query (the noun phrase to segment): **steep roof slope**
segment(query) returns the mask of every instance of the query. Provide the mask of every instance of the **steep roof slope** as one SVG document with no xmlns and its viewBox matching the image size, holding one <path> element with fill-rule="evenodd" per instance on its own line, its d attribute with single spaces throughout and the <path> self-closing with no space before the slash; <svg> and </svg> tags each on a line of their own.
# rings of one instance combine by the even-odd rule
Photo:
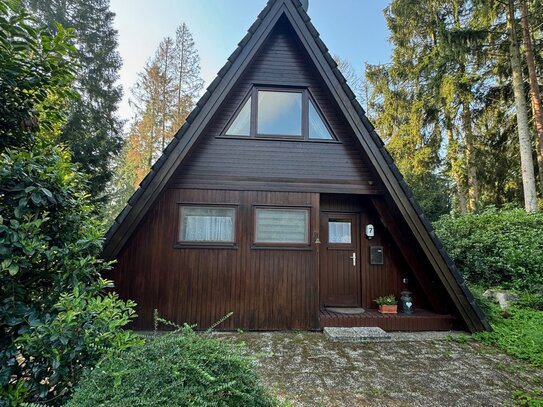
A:
<svg viewBox="0 0 543 407">
<path fill-rule="evenodd" d="M 105 258 L 115 258 L 127 240 L 166 185 L 171 176 L 187 156 L 209 122 L 273 28 L 281 17 L 286 17 L 296 33 L 335 101 L 353 130 L 361 147 L 367 155 L 377 174 L 384 184 L 389 202 L 397 208 L 426 255 L 435 273 L 449 294 L 466 325 L 471 331 L 489 330 L 490 327 L 464 282 L 420 208 L 387 150 L 348 85 L 299 0 L 270 0 L 227 61 L 178 132 L 129 201 L 108 232 L 104 249 Z"/>
</svg>

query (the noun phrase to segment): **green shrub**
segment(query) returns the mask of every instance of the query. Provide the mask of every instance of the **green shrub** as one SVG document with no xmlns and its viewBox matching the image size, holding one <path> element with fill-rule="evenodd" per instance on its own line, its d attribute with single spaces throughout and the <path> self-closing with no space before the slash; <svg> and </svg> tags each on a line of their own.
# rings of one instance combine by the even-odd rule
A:
<svg viewBox="0 0 543 407">
<path fill-rule="evenodd" d="M 114 294 L 106 295 L 103 290 L 111 284 L 102 278 L 100 273 L 109 268 L 109 264 L 100 259 L 104 228 L 95 213 L 89 197 L 85 192 L 86 179 L 74 169 L 67 152 L 55 146 L 34 151 L 10 151 L 0 156 L 0 313 L 0 381 L 5 399 L 11 399 L 10 404 L 17 405 L 24 394 L 26 401 L 42 401 L 60 404 L 68 397 L 83 372 L 93 367 L 104 354 L 133 345 L 137 340 L 131 333 L 120 329 L 134 316 L 133 303 L 120 301 Z"/>
<path fill-rule="evenodd" d="M 258 381 L 253 364 L 253 359 L 247 355 L 243 345 L 233 343 L 225 339 L 215 339 L 206 334 L 195 333 L 190 327 L 186 326 L 179 331 L 151 338 L 143 345 L 102 360 L 96 368 L 85 376 L 76 390 L 72 399 L 65 407 L 130 407 L 195 406 L 273 406 L 277 404 Z"/>
<path fill-rule="evenodd" d="M 539 311 L 515 307 L 511 307 L 507 312 L 502 312 L 497 305 L 493 309 L 492 325 L 493 331 L 476 334 L 474 337 L 478 340 L 505 350 L 509 354 L 517 358 L 525 360 L 536 366 L 543 366 L 543 311 Z"/>
<path fill-rule="evenodd" d="M 50 34 L 46 28 L 38 27 L 34 18 L 24 10 L 19 1 L 7 0 L 0 0 L 0 152 L 4 152 L 6 148 L 29 147 L 37 142 L 36 133 L 42 131 L 41 138 L 54 136 L 62 122 L 62 112 L 66 110 L 68 100 L 77 96 L 71 87 L 74 77 L 74 61 L 72 57 L 75 48 L 67 43 L 72 34 L 57 24 L 55 35 Z"/>
<path fill-rule="evenodd" d="M 522 391 L 515 391 L 513 394 L 513 400 L 515 401 L 515 405 L 525 407 L 543 407 L 543 391 L 526 392 Z"/>
<path fill-rule="evenodd" d="M 530 214 L 521 209 L 498 210 L 491 208 L 479 214 L 470 214 L 458 216 L 443 216 L 434 226 L 445 247 L 457 266 L 469 283 L 485 287 L 501 287 L 505 289 L 513 289 L 521 291 L 536 292 L 543 288 L 543 214 Z"/>
<path fill-rule="evenodd" d="M 530 308 L 536 310 L 543 311 L 543 292 L 524 292 L 519 294 L 519 299 L 516 303 L 517 306 L 524 308 Z"/>
</svg>

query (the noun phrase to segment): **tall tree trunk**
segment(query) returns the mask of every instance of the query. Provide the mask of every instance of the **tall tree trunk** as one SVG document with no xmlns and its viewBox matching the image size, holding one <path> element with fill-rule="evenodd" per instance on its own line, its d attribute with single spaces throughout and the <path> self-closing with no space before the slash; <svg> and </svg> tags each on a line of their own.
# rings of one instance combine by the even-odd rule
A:
<svg viewBox="0 0 543 407">
<path fill-rule="evenodd" d="M 459 171 L 461 165 L 460 163 L 457 142 L 454 137 L 452 121 L 448 115 L 445 116 L 445 121 L 448 143 L 448 148 L 447 155 L 451 165 L 451 172 L 456 185 L 456 192 L 460 213 L 465 214 L 468 212 L 467 201 L 463 179 L 461 170 Z"/>
<path fill-rule="evenodd" d="M 507 16 L 507 23 L 510 33 L 510 52 L 512 75 L 513 88 L 515 100 L 521 162 L 521 168 L 524 194 L 525 208 L 528 212 L 537 212 L 537 201 L 536 186 L 532 153 L 532 145 L 529 130 L 529 126 L 526 102 L 524 93 L 522 69 L 520 57 L 520 52 L 515 27 L 515 15 L 514 0 L 509 0 L 508 3 L 509 8 Z"/>
<path fill-rule="evenodd" d="M 536 150 L 540 152 L 541 152 L 541 154 L 537 154 L 537 159 L 539 176 L 540 186 L 540 195 L 543 199 L 543 140 L 536 138 Z"/>
<path fill-rule="evenodd" d="M 528 17 L 528 10 L 526 0 L 520 0 L 521 18 L 523 33 L 525 56 L 528 68 L 529 76 L 531 101 L 537 136 L 537 140 L 536 145 L 539 147 L 537 152 L 541 193 L 542 198 L 543 196 L 543 110 L 539 88 L 535 63 L 532 39 Z"/>
<path fill-rule="evenodd" d="M 466 154 L 466 158 L 468 181 L 468 210 L 472 212 L 476 212 L 478 208 L 479 198 L 476 162 L 476 153 L 474 143 L 474 138 L 472 124 L 472 118 L 471 109 L 467 100 L 463 100 L 462 104 L 463 108 L 462 117 L 464 134 L 465 136 Z"/>
</svg>

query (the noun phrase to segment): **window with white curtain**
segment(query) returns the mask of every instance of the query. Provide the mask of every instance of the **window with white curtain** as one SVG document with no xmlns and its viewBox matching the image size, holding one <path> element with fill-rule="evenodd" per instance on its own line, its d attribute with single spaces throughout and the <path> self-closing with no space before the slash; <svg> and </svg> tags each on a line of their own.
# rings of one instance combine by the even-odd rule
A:
<svg viewBox="0 0 543 407">
<path fill-rule="evenodd" d="M 351 222 L 347 221 L 335 220 L 330 220 L 328 224 L 328 242 L 338 244 L 351 244 Z"/>
<path fill-rule="evenodd" d="M 235 238 L 234 234 L 235 212 L 235 208 L 210 207 L 188 206 L 181 206 L 180 210 L 181 220 L 179 242 L 212 242 L 233 243 Z"/>
<path fill-rule="evenodd" d="M 257 208 L 255 211 L 256 224 L 255 243 L 288 244 L 309 244 L 309 209 L 301 209 Z"/>
</svg>

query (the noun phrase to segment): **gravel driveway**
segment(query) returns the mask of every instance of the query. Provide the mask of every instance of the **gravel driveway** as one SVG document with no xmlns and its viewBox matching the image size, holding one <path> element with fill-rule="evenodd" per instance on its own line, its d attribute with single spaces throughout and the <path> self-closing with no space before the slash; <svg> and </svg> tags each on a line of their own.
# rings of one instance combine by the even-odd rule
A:
<svg viewBox="0 0 543 407">
<path fill-rule="evenodd" d="M 264 333 L 237 333 L 232 335 L 236 340 L 243 341 L 254 352 L 258 353 L 258 368 L 264 381 L 282 399 L 290 401 L 295 406 L 471 406 L 495 406 L 512 405 L 512 395 L 515 390 L 532 391 L 543 387 L 543 372 L 517 361 L 490 347 L 471 341 L 464 343 L 436 338 L 431 334 L 398 335 L 388 342 L 356 343 L 345 343 L 331 342 L 321 333 L 301 332 L 303 333 L 268 332 Z"/>
</svg>

